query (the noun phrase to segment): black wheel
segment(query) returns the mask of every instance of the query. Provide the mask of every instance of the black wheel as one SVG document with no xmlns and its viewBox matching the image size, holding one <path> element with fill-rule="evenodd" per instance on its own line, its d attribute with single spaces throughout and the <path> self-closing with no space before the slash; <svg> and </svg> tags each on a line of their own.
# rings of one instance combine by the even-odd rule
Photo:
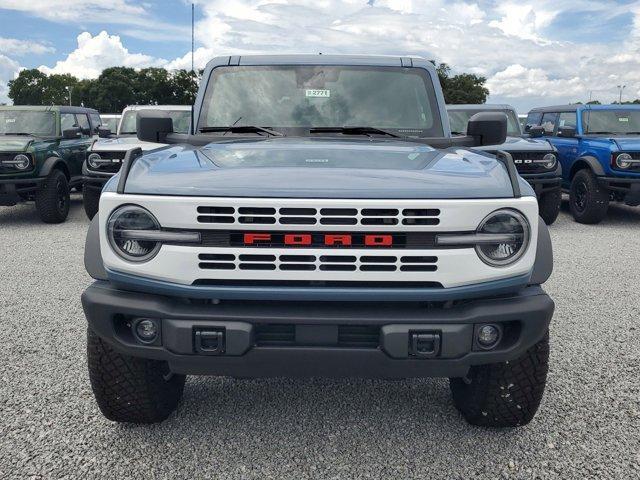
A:
<svg viewBox="0 0 640 480">
<path fill-rule="evenodd" d="M 546 193 L 542 194 L 538 200 L 539 208 L 539 214 L 548 226 L 554 223 L 558 216 L 561 208 L 561 203 L 562 195 L 560 190 L 556 189 Z"/>
<path fill-rule="evenodd" d="M 580 223 L 589 224 L 596 224 L 603 220 L 606 216 L 609 204 L 609 192 L 598 184 L 597 179 L 593 173 L 588 169 L 584 169 L 577 172 L 572 181 L 570 191 L 570 210 L 575 220 Z"/>
<path fill-rule="evenodd" d="M 53 170 L 46 179 L 36 193 L 35 198 L 36 208 L 42 221 L 46 223 L 60 223 L 65 221 L 69 212 L 70 198 L 68 182 L 66 177 L 62 171 L 58 170 Z"/>
<path fill-rule="evenodd" d="M 83 195 L 83 203 L 85 212 L 88 218 L 91 220 L 99 210 L 99 201 L 101 193 L 101 189 L 89 186 L 85 186 L 82 191 Z"/>
<path fill-rule="evenodd" d="M 166 419 L 176 408 L 182 396 L 186 377 L 171 373 L 166 362 L 138 358 L 120 354 L 100 338 L 92 330 L 87 331 L 87 350 L 89 375 L 93 392 L 99 407 L 104 416 L 112 421 L 145 424 L 160 422 Z"/>
<path fill-rule="evenodd" d="M 538 409 L 544 392 L 548 370 L 549 348 L 549 337 L 547 332 L 544 337 L 521 357 L 508 362 L 471 367 L 467 378 L 450 378 L 450 383 L 454 404 L 468 422 L 474 425 L 489 427 L 514 427 L 524 425 L 531 421 Z"/>
</svg>

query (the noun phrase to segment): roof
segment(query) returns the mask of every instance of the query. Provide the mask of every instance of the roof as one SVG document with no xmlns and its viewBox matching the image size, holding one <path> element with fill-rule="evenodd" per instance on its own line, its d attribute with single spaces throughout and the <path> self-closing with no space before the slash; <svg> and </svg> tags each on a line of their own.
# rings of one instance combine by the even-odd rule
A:
<svg viewBox="0 0 640 480">
<path fill-rule="evenodd" d="M 32 105 L 16 105 L 12 106 L 0 106 L 0 110 L 17 110 L 40 111 L 57 111 L 61 113 L 98 113 L 98 111 L 94 109 L 84 107 L 74 106 L 57 106 L 53 105 L 47 106 L 42 105 L 38 106 Z"/>
<path fill-rule="evenodd" d="M 506 104 L 447 104 L 446 106 L 447 110 L 452 110 L 450 111 L 459 110 L 478 110 L 476 111 L 510 110 L 515 111 L 515 108 L 510 105 Z"/>
<path fill-rule="evenodd" d="M 192 109 L 191 105 L 131 105 L 126 107 L 123 111 L 123 113 L 126 111 L 149 110 L 163 110 L 184 111 L 188 111 Z"/>
<path fill-rule="evenodd" d="M 560 105 L 534 108 L 529 111 L 531 112 L 540 112 L 544 113 L 549 112 L 574 112 L 578 110 L 599 110 L 640 109 L 640 104 L 608 104 L 604 105 L 592 104 L 572 104 L 568 105 Z"/>
</svg>

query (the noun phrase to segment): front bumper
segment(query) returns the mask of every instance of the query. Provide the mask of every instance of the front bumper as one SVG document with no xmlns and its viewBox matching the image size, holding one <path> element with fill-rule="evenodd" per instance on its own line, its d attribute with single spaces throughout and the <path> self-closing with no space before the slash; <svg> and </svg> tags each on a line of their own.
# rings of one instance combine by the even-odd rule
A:
<svg viewBox="0 0 640 480">
<path fill-rule="evenodd" d="M 88 169 L 85 161 L 82 167 L 82 181 L 84 186 L 88 186 L 90 188 L 102 189 L 102 188 L 116 173 L 106 173 L 93 171 Z"/>
<path fill-rule="evenodd" d="M 640 205 L 640 178 L 608 177 L 598 177 L 598 181 L 600 185 L 611 191 L 619 193 L 624 196 L 624 202 L 629 205 L 634 206 Z"/>
<path fill-rule="evenodd" d="M 31 178 L 18 178 L 0 179 L 0 206 L 13 206 L 22 201 L 21 194 L 26 194 L 35 192 L 46 179 L 46 177 L 33 177 Z"/>
<path fill-rule="evenodd" d="M 547 174 L 520 174 L 520 176 L 528 182 L 533 188 L 537 196 L 539 197 L 543 194 L 556 190 L 560 190 L 562 185 L 562 176 L 555 173 L 551 175 Z"/>
<path fill-rule="evenodd" d="M 174 373 L 218 375 L 242 377 L 306 376 L 397 378 L 420 377 L 464 377 L 470 366 L 507 361 L 519 357 L 542 337 L 548 328 L 554 309 L 554 303 L 539 286 L 526 287 L 516 294 L 457 303 L 447 308 L 446 304 L 402 303 L 278 302 L 224 301 L 218 304 L 206 301 L 190 301 L 173 297 L 119 290 L 107 282 L 97 281 L 84 291 L 82 301 L 89 327 L 118 350 L 127 355 L 166 361 Z M 499 324 L 503 329 L 503 338 L 493 351 L 480 351 L 474 343 L 474 330 L 482 323 Z M 161 332 L 154 344 L 146 345 L 136 340 L 130 325 L 137 318 L 157 319 Z M 410 339 L 416 332 L 437 336 L 438 348 L 434 355 L 423 356 L 411 351 Z M 223 348 L 214 355 L 197 348 L 197 332 L 223 332 Z M 366 345 L 356 342 L 364 330 L 369 341 Z M 282 338 L 282 332 L 289 332 L 290 337 Z"/>
</svg>

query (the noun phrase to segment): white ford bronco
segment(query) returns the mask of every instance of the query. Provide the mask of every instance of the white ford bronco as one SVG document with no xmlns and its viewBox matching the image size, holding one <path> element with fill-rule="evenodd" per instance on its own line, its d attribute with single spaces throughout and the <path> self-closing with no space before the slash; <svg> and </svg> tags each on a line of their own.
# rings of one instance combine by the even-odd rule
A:
<svg viewBox="0 0 640 480">
<path fill-rule="evenodd" d="M 164 420 L 175 410 L 182 396 L 187 374 L 241 377 L 306 376 L 394 378 L 448 376 L 454 403 L 465 419 L 475 425 L 511 427 L 528 423 L 536 413 L 545 387 L 549 354 L 548 330 L 555 304 L 541 287 L 552 272 L 552 251 L 548 229 L 539 216 L 535 192 L 518 174 L 509 153 L 488 155 L 468 148 L 505 143 L 507 118 L 501 111 L 472 115 L 463 136 L 452 136 L 437 73 L 429 61 L 408 57 L 301 55 L 224 57 L 213 59 L 205 69 L 189 133 L 176 133 L 171 117 L 162 111 L 138 111 L 137 138 L 168 145 L 152 151 L 128 150 L 119 173 L 106 183 L 86 241 L 85 266 L 95 281 L 81 296 L 88 323 L 88 364 L 91 383 L 100 409 L 109 420 L 147 424 Z"/>
</svg>

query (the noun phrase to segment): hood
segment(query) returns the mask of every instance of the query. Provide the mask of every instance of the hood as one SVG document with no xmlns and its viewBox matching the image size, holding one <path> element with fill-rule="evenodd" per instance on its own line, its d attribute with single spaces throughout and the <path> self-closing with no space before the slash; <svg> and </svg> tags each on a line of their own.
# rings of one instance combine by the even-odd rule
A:
<svg viewBox="0 0 640 480">
<path fill-rule="evenodd" d="M 640 151 L 640 137 L 615 137 L 610 140 L 617 146 L 620 151 Z"/>
<path fill-rule="evenodd" d="M 506 141 L 503 144 L 477 147 L 474 147 L 474 149 L 491 152 L 495 152 L 499 150 L 503 150 L 508 152 L 513 151 L 545 151 L 547 152 L 555 150 L 548 141 L 544 139 L 539 139 L 516 137 L 507 137 Z"/>
<path fill-rule="evenodd" d="M 196 196 L 351 198 L 481 198 L 512 197 L 513 192 L 505 167 L 492 157 L 459 149 L 436 150 L 426 145 L 394 140 L 367 139 L 285 138 L 241 140 L 210 144 L 199 149 L 189 146 L 172 146 L 145 154 L 134 163 L 127 180 L 125 192 L 135 194 L 158 194 Z"/>
<path fill-rule="evenodd" d="M 26 136 L 22 136 L 0 135 L 0 152 L 22 152 L 26 151 L 30 144 L 34 141 L 34 137 Z"/>
<path fill-rule="evenodd" d="M 122 136 L 124 137 L 99 139 L 95 142 L 91 148 L 91 151 L 126 151 L 133 148 L 140 147 L 143 151 L 147 151 L 166 146 L 165 144 L 140 141 L 136 136 Z"/>
</svg>

